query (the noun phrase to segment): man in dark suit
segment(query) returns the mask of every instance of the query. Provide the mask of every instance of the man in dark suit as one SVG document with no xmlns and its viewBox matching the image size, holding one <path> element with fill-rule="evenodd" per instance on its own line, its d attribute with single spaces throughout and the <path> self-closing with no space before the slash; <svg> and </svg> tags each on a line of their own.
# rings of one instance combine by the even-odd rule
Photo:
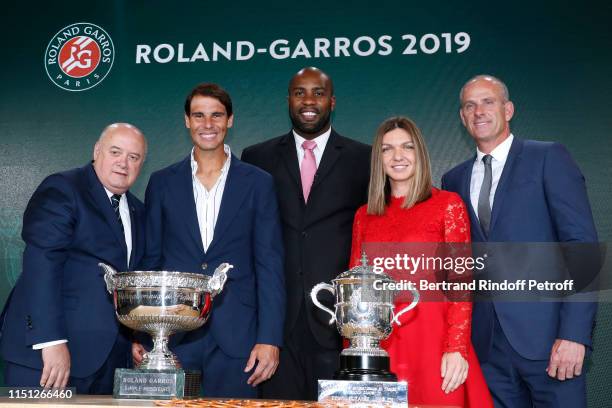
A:
<svg viewBox="0 0 612 408">
<path fill-rule="evenodd" d="M 288 105 L 293 129 L 287 134 L 247 148 L 242 152 L 242 159 L 259 167 L 273 175 L 279 199 L 286 253 L 285 270 L 288 297 L 285 330 L 285 345 L 282 349 L 278 373 L 262 385 L 262 395 L 267 398 L 317 400 L 317 379 L 331 379 L 338 365 L 341 342 L 336 327 L 328 325 L 329 317 L 314 306 L 310 298 L 310 291 L 315 284 L 329 281 L 348 268 L 351 246 L 352 224 L 356 209 L 367 201 L 370 160 L 370 147 L 339 135 L 331 127 L 330 117 L 336 102 L 331 79 L 317 68 L 304 68 L 294 75 L 289 84 Z M 333 307 L 333 300 L 330 295 L 324 302 Z"/>
<path fill-rule="evenodd" d="M 460 119 L 477 145 L 477 155 L 443 175 L 442 187 L 460 194 L 470 209 L 472 240 L 476 242 L 597 242 L 597 236 L 582 174 L 566 149 L 561 144 L 518 139 L 511 134 L 509 123 L 515 111 L 506 87 L 498 78 L 481 74 L 467 82 L 461 90 Z M 591 347 L 591 336 L 597 304 L 590 302 L 476 302 L 473 311 L 473 343 L 497 407 L 586 407 L 585 375 L 581 375 L 586 348 Z"/>
<path fill-rule="evenodd" d="M 243 163 L 231 154 L 230 146 L 224 144 L 225 137 L 233 122 L 232 104 L 229 94 L 216 84 L 201 84 L 191 91 L 185 102 L 185 123 L 190 132 L 194 147 L 186 159 L 152 174 L 146 192 L 146 255 L 143 268 L 210 274 L 224 261 L 233 265 L 222 293 L 215 298 L 210 320 L 201 329 L 173 337 L 176 346 L 172 346 L 184 368 L 202 370 L 203 395 L 210 397 L 256 397 L 256 385 L 272 376 L 277 366 L 284 321 L 285 298 L 284 279 L 282 272 L 283 250 L 278 206 L 272 177 L 254 166 Z M 133 349 L 134 359 L 140 361 L 142 349 L 136 344 Z"/>
<path fill-rule="evenodd" d="M 121 271 L 133 269 L 144 253 L 144 205 L 127 190 L 136 180 L 145 158 L 146 142 L 141 132 L 130 124 L 114 124 L 107 127 L 94 147 L 92 164 L 48 176 L 41 184 L 30 200 L 24 214 L 22 236 L 26 244 L 23 256 L 23 270 L 5 307 L 0 348 L 5 362 L 5 383 L 10 386 L 76 387 L 77 393 L 108 394 L 112 392 L 114 369 L 128 365 L 130 343 L 116 319 L 112 299 L 107 292 L 99 264 L 103 262 Z"/>
</svg>

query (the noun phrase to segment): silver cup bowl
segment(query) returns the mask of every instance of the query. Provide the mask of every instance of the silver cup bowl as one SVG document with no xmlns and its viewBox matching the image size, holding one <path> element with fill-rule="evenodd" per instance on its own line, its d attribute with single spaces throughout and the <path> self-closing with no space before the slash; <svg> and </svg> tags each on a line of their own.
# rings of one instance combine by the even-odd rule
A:
<svg viewBox="0 0 612 408">
<path fill-rule="evenodd" d="M 391 334 L 394 314 L 393 293 L 377 293 L 377 298 L 371 296 L 373 290 L 362 282 L 358 284 L 352 283 L 348 283 L 341 286 L 342 296 L 336 303 L 335 312 L 335 319 L 340 333 L 343 337 L 351 339 L 351 338 L 367 336 L 379 340 L 385 339 Z"/>
<path fill-rule="evenodd" d="M 108 290 L 113 296 L 113 301 L 117 317 L 120 323 L 134 330 L 148 332 L 153 338 L 153 349 L 145 354 L 142 361 L 136 368 L 159 370 L 180 368 L 180 365 L 175 355 L 168 349 L 168 340 L 170 335 L 176 332 L 194 330 L 202 326 L 210 316 L 213 298 L 221 292 L 227 278 L 227 271 L 234 266 L 225 263 L 220 265 L 211 276 L 191 273 L 159 271 L 118 272 L 108 265 L 102 263 L 98 264 L 105 272 L 104 279 Z"/>
<path fill-rule="evenodd" d="M 393 279 L 383 272 L 375 272 L 372 266 L 368 265 L 367 257 L 364 252 L 361 264 L 337 276 L 331 283 L 320 283 L 314 286 L 311 292 L 311 299 L 314 305 L 331 316 L 329 324 L 336 323 L 339 334 L 350 340 L 350 345 L 341 352 L 341 356 L 371 356 L 388 357 L 387 353 L 380 345 L 380 341 L 386 339 L 392 333 L 393 323 L 400 325 L 399 317 L 415 307 L 419 301 L 419 292 L 415 290 L 409 290 L 412 294 L 412 302 L 397 313 L 394 309 L 395 292 L 387 289 L 377 289 L 377 281 L 384 288 L 384 284 L 394 283 Z M 329 292 L 335 297 L 334 310 L 327 307 L 320 302 L 317 296 L 322 289 Z"/>
</svg>

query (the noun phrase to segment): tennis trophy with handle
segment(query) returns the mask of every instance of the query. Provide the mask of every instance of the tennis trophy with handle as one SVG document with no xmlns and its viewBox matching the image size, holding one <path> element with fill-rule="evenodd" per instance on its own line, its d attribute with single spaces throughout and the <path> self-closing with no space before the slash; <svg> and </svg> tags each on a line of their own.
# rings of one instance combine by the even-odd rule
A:
<svg viewBox="0 0 612 408">
<path fill-rule="evenodd" d="M 415 307 L 419 300 L 419 293 L 415 290 L 410 290 L 413 297 L 412 302 L 396 314 L 394 310 L 395 291 L 387 289 L 389 283 L 394 283 L 393 279 L 383 272 L 375 272 L 373 267 L 368 265 L 367 255 L 363 252 L 361 264 L 341 274 L 332 280 L 332 284 L 320 283 L 314 286 L 311 292 L 311 299 L 316 306 L 328 313 L 331 317 L 329 324 L 335 323 L 340 334 L 350 341 L 350 346 L 340 353 L 340 369 L 333 378 L 340 380 L 375 381 L 397 381 L 397 377 L 390 370 L 388 353 L 380 347 L 380 341 L 385 339 L 391 334 L 393 323 L 400 325 L 399 317 Z M 327 290 L 335 296 L 335 311 L 331 310 L 319 302 L 316 295 L 322 290 Z"/>
<path fill-rule="evenodd" d="M 227 278 L 227 271 L 233 267 L 226 263 L 221 264 L 211 276 L 201 274 L 163 271 L 150 271 L 118 272 L 108 265 L 100 263 L 100 267 L 105 271 L 104 279 L 108 290 L 112 295 L 117 318 L 124 325 L 134 330 L 147 332 L 153 337 L 153 348 L 143 356 L 143 360 L 133 369 L 116 369 L 113 396 L 119 398 L 163 399 L 199 396 L 201 374 L 197 371 L 186 371 L 181 368 L 176 357 L 168 348 L 169 335 L 177 332 L 194 330 L 202 326 L 210 316 L 213 298 L 221 292 Z"/>
</svg>

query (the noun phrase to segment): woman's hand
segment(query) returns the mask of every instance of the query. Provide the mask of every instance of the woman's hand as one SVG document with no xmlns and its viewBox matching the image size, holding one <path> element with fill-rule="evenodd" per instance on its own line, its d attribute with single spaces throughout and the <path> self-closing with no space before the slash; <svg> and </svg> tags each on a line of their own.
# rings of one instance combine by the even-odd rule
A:
<svg viewBox="0 0 612 408">
<path fill-rule="evenodd" d="M 464 383 L 467 377 L 469 366 L 467 362 L 459 352 L 448 352 L 443 354 L 441 364 L 441 377 L 443 378 L 442 389 L 447 394 L 457 389 L 460 385 Z"/>
</svg>

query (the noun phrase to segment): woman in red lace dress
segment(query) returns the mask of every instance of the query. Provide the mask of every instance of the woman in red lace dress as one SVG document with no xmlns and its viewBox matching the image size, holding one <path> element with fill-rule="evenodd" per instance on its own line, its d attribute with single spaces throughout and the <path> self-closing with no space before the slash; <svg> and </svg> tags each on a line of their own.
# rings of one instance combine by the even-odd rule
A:
<svg viewBox="0 0 612 408">
<path fill-rule="evenodd" d="M 415 243 L 434 242 L 468 243 L 470 239 L 469 221 L 465 205 L 457 194 L 433 188 L 429 156 L 420 131 L 410 119 L 399 117 L 388 119 L 379 126 L 373 145 L 368 203 L 357 210 L 354 222 L 351 261 L 351 267 L 359 264 L 363 243 L 374 242 Z M 408 382 L 408 395 L 410 404 L 436 404 L 466 407 L 493 407 L 492 401 L 470 340 L 472 304 L 468 301 L 427 301 L 428 297 L 421 293 L 424 300 L 413 309 L 400 317 L 401 326 L 395 326 L 391 335 L 382 345 L 389 352 L 392 370 L 400 379 Z M 396 302 L 396 311 L 401 310 L 407 303 Z"/>
</svg>

